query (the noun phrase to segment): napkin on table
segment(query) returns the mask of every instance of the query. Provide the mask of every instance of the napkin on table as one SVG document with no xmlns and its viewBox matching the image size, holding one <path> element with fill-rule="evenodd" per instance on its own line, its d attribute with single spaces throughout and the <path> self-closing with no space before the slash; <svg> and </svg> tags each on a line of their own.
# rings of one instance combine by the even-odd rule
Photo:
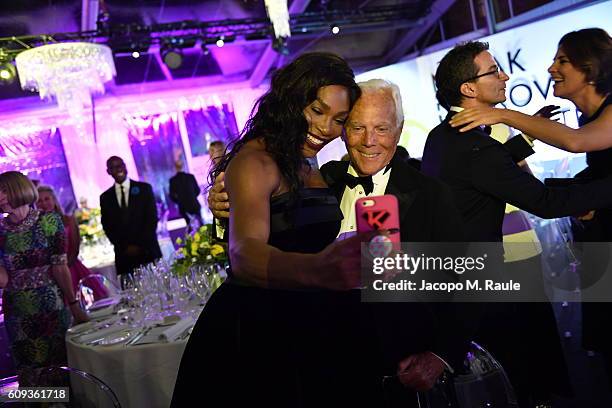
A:
<svg viewBox="0 0 612 408">
<path fill-rule="evenodd" d="M 163 341 L 167 341 L 169 342 L 177 340 L 179 336 L 180 336 L 190 327 L 194 325 L 194 322 L 192 318 L 187 318 L 181 320 L 175 324 L 167 328 L 159 335 L 159 339 Z"/>
<path fill-rule="evenodd" d="M 110 315 L 114 313 L 114 306 L 110 306 L 96 310 L 87 312 L 90 319 L 96 319 Z"/>
<path fill-rule="evenodd" d="M 85 334 L 74 338 L 75 340 L 81 343 L 86 343 L 90 342 L 94 340 L 101 339 L 112 333 L 128 328 L 124 325 L 112 325 L 112 326 L 102 329 L 96 331 L 92 333 Z"/>
</svg>

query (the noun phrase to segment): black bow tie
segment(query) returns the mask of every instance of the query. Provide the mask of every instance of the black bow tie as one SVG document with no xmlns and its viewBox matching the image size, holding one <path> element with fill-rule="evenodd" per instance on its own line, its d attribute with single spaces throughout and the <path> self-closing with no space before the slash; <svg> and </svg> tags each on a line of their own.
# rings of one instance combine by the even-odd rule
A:
<svg viewBox="0 0 612 408">
<path fill-rule="evenodd" d="M 354 189 L 358 184 L 362 185 L 366 194 L 366 195 L 372 193 L 374 188 L 373 179 L 372 181 L 372 176 L 356 177 L 349 174 L 345 172 L 344 179 L 345 183 L 350 189 Z"/>
</svg>

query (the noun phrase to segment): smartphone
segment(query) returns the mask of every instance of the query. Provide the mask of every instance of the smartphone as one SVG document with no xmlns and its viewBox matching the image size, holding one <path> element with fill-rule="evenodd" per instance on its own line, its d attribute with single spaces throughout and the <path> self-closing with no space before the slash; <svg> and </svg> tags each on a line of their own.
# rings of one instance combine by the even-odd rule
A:
<svg viewBox="0 0 612 408">
<path fill-rule="evenodd" d="M 383 195 L 359 198 L 356 202 L 356 209 L 357 229 L 358 233 L 362 233 L 387 230 L 386 234 L 375 235 L 370 241 L 368 247 L 370 254 L 374 257 L 383 257 L 388 256 L 391 252 L 400 250 L 400 227 L 398 203 L 397 198 L 393 195 Z"/>
</svg>

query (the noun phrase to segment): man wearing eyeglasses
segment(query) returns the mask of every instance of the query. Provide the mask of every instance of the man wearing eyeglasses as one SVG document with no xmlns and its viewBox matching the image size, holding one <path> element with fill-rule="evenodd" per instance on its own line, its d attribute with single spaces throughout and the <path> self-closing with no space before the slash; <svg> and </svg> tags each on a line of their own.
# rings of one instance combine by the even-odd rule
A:
<svg viewBox="0 0 612 408">
<path fill-rule="evenodd" d="M 452 188 L 466 227 L 466 240 L 474 242 L 501 242 L 505 202 L 509 203 L 544 218 L 555 218 L 588 211 L 593 208 L 602 208 L 612 201 L 612 178 L 586 184 L 552 188 L 547 187 L 532 175 L 521 170 L 516 161 L 526 156 L 517 154 L 516 149 L 504 145 L 491 138 L 484 127 L 461 133 L 447 123 L 455 112 L 474 106 L 492 106 L 505 101 L 506 81 L 510 78 L 497 65 L 493 57 L 488 51 L 488 44 L 481 42 L 469 42 L 457 46 L 443 57 L 435 75 L 438 101 L 450 111 L 447 118 L 430 132 L 424 150 L 421 172 L 442 180 Z"/>
<path fill-rule="evenodd" d="M 493 57 L 488 51 L 488 44 L 481 42 L 468 42 L 457 46 L 443 57 L 435 74 L 438 101 L 449 111 L 447 118 L 430 132 L 424 150 L 421 172 L 445 182 L 452 190 L 456 204 L 463 218 L 466 242 L 501 242 L 505 204 L 509 203 L 543 218 L 556 218 L 589 211 L 589 208 L 604 208 L 612 199 L 612 178 L 581 185 L 569 185 L 562 187 L 547 187 L 532 175 L 523 170 L 515 163 L 530 154 L 524 150 L 526 140 L 518 137 L 512 146 L 504 145 L 490 137 L 485 128 L 476 128 L 462 134 L 447 123 L 454 113 L 470 107 L 493 106 L 506 100 L 506 82 L 509 78 L 497 65 Z M 524 330 L 525 309 L 511 303 L 488 304 L 486 316 L 481 320 L 481 331 L 476 340 L 497 358 L 505 368 L 517 393 L 520 407 L 548 406 L 552 394 L 569 390 L 569 384 L 563 385 L 563 380 L 548 382 L 566 368 L 562 361 L 554 367 L 533 357 L 532 342 L 526 340 L 539 335 Z M 535 275 L 538 271 L 523 271 Z M 516 153 L 523 148 L 521 155 Z"/>
</svg>

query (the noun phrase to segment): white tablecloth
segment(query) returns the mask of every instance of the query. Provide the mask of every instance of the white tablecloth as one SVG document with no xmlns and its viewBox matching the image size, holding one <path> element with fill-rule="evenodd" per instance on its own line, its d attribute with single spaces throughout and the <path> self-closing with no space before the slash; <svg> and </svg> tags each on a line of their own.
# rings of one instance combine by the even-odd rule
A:
<svg viewBox="0 0 612 408">
<path fill-rule="evenodd" d="M 75 343 L 67 337 L 68 366 L 91 373 L 103 381 L 115 392 L 123 408 L 169 408 L 175 383 L 181 359 L 186 346 L 187 340 L 164 343 L 151 344 L 135 346 L 126 346 L 122 344 L 110 346 L 90 346 Z M 99 393 L 89 388 L 84 389 L 82 384 L 76 384 L 73 380 L 74 398 L 81 400 L 84 394 L 90 405 L 97 408 L 112 407 Z"/>
</svg>

